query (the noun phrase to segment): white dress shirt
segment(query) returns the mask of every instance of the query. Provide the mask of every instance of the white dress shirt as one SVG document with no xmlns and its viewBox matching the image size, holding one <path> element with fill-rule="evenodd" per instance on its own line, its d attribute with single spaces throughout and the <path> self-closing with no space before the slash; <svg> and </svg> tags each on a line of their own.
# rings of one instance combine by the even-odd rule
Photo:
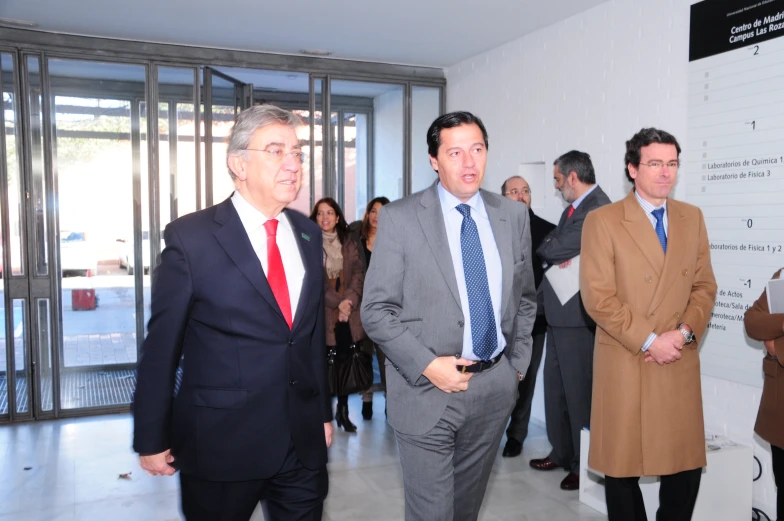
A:
<svg viewBox="0 0 784 521">
<path fill-rule="evenodd" d="M 292 321 L 295 316 L 305 274 L 304 266 L 294 231 L 285 213 L 280 213 L 276 218 L 279 222 L 276 234 L 276 242 L 280 251 L 288 288 L 291 303 Z M 242 197 L 239 192 L 235 191 L 231 199 L 254 250 L 261 264 L 265 277 L 268 271 L 267 237 L 264 225 L 270 219 L 265 216 Z"/>
<path fill-rule="evenodd" d="M 437 188 L 445 223 L 450 252 L 457 281 L 457 286 L 464 318 L 464 335 L 462 357 L 471 360 L 479 360 L 473 349 L 469 303 L 462 259 L 461 230 L 463 216 L 456 208 L 462 202 L 439 183 Z M 507 344 L 501 329 L 502 267 L 501 259 L 487 212 L 481 195 L 478 191 L 474 196 L 465 203 L 471 208 L 471 217 L 476 223 L 485 262 L 497 333 L 498 345 L 491 358 L 501 353 Z"/>
</svg>

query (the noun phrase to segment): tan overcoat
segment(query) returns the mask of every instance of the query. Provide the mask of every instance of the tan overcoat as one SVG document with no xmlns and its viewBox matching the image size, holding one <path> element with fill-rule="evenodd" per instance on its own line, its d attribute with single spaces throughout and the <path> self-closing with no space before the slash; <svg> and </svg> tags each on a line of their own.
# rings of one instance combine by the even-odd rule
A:
<svg viewBox="0 0 784 521">
<path fill-rule="evenodd" d="M 768 305 L 766 289 L 745 315 L 745 325 L 748 336 L 757 340 L 774 340 L 776 358 L 766 355 L 763 360 L 763 368 L 764 380 L 763 391 L 754 431 L 762 438 L 777 447 L 784 448 L 784 313 L 770 314 Z M 782 269 L 774 274 L 773 279 L 780 278 Z"/>
<path fill-rule="evenodd" d="M 583 229 L 580 273 L 582 298 L 586 310 L 597 323 L 595 347 L 589 466 L 613 477 L 652 476 L 667 475 L 706 466 L 699 357 L 696 343 L 683 347 L 681 360 L 661 366 L 654 362 L 645 362 L 641 348 L 651 332 L 661 334 L 684 322 L 691 327 L 699 342 L 704 334 L 711 315 L 717 288 L 710 260 L 710 247 L 702 213 L 697 207 L 671 199 L 667 201 L 668 222 L 668 247 L 666 256 L 651 223 L 632 192 L 623 200 L 594 210 L 587 217 Z"/>
</svg>

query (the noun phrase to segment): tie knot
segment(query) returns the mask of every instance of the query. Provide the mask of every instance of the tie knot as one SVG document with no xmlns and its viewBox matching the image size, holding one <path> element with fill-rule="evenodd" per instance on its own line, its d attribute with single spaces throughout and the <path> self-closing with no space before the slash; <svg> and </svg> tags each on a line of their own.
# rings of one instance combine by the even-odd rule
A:
<svg viewBox="0 0 784 521">
<path fill-rule="evenodd" d="M 266 231 L 267 237 L 275 237 L 279 221 L 276 219 L 270 219 L 264 223 L 264 227 Z"/>
<path fill-rule="evenodd" d="M 651 212 L 658 222 L 662 222 L 665 209 L 666 208 L 663 207 L 655 209 Z"/>
<path fill-rule="evenodd" d="M 462 214 L 464 218 L 466 217 L 470 217 L 470 206 L 466 204 L 458 204 L 456 208 L 458 212 Z"/>
</svg>

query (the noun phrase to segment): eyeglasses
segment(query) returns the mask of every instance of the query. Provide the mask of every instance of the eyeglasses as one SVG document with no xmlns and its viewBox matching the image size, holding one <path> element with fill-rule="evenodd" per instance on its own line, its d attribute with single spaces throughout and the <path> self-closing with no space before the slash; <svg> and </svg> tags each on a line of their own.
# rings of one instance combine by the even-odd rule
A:
<svg viewBox="0 0 784 521">
<path fill-rule="evenodd" d="M 510 194 L 516 196 L 516 195 L 525 194 L 529 194 L 529 195 L 533 192 L 528 188 L 519 189 L 514 189 L 508 190 L 504 195 Z"/>
<path fill-rule="evenodd" d="M 294 150 L 287 153 L 285 152 L 281 148 L 273 147 L 274 148 L 262 149 L 247 148 L 243 150 L 263 152 L 267 153 L 274 162 L 281 163 L 283 162 L 286 156 L 290 156 L 296 161 L 301 164 L 305 163 L 307 159 L 307 155 L 303 152 L 299 150 Z"/>
<path fill-rule="evenodd" d="M 647 163 L 641 163 L 639 164 L 647 166 L 651 169 L 656 172 L 660 171 L 664 167 L 665 163 L 662 161 L 658 160 L 654 160 Z M 670 170 L 675 171 L 679 168 L 680 164 L 680 160 L 674 160 L 666 163 L 667 168 Z"/>
</svg>

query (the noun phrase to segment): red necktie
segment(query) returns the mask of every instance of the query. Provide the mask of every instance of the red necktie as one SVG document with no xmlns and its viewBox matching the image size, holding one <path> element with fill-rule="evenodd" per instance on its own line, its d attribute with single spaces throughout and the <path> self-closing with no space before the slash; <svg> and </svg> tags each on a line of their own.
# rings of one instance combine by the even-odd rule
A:
<svg viewBox="0 0 784 521">
<path fill-rule="evenodd" d="M 289 292 L 287 284 L 285 272 L 280 251 L 276 242 L 276 233 L 278 225 L 278 220 L 274 219 L 270 219 L 263 224 L 267 235 L 267 246 L 268 268 L 267 279 L 282 313 L 290 329 L 293 325 Z"/>
<path fill-rule="evenodd" d="M 572 206 L 570 205 L 567 215 L 567 219 L 569 219 L 573 214 L 575 210 L 574 206 Z"/>
</svg>

